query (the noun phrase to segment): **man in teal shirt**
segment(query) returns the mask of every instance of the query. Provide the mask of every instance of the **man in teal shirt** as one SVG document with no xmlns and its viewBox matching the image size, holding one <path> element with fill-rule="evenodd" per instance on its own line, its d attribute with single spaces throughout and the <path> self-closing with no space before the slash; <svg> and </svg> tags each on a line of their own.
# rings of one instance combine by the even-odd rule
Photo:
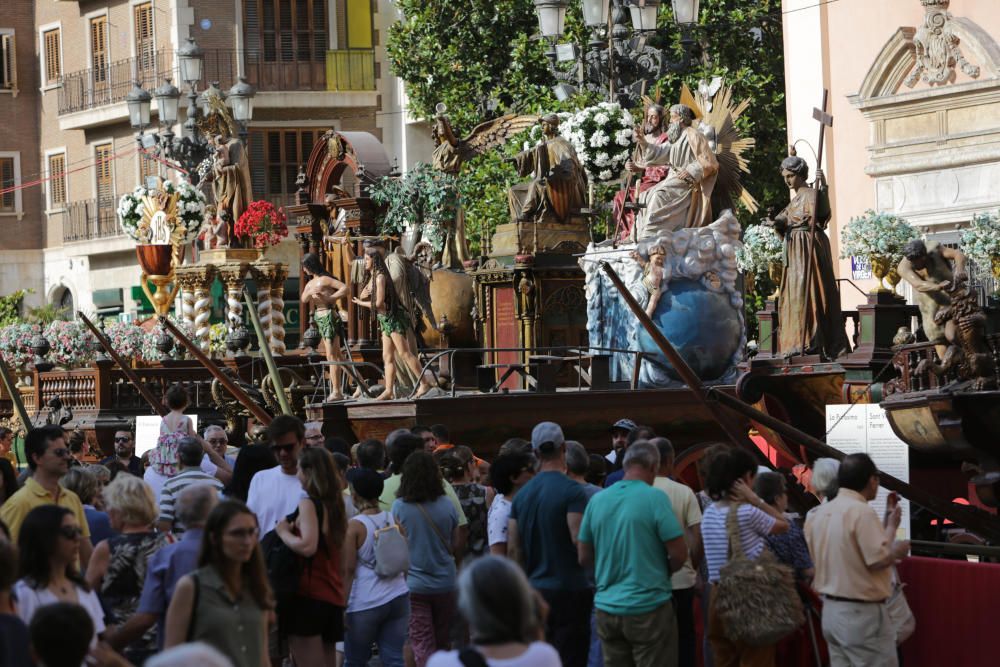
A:
<svg viewBox="0 0 1000 667">
<path fill-rule="evenodd" d="M 612 665 L 630 664 L 639 667 L 676 667 L 678 643 L 676 620 L 671 598 L 670 574 L 688 559 L 688 551 L 683 532 L 676 519 L 667 496 L 652 486 L 659 467 L 658 449 L 646 441 L 637 441 L 625 452 L 623 480 L 593 497 L 588 504 L 581 524 L 578 542 L 579 561 L 585 566 L 594 565 L 597 588 L 594 603 L 597 610 L 597 630 L 602 642 L 605 664 Z"/>
</svg>

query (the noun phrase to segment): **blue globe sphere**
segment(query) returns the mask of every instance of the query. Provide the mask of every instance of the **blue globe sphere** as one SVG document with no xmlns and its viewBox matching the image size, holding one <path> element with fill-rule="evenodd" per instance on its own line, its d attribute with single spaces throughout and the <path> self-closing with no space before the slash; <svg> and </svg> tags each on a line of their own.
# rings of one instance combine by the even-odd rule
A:
<svg viewBox="0 0 1000 667">
<path fill-rule="evenodd" d="M 712 292 L 699 282 L 685 279 L 671 281 L 667 291 L 663 292 L 652 317 L 654 322 L 701 380 L 715 380 L 726 373 L 742 339 L 742 325 L 740 315 L 731 304 L 728 294 Z M 669 376 L 678 381 L 682 380 L 648 333 L 640 325 L 638 336 L 639 348 L 651 356 L 647 360 L 662 366 Z"/>
</svg>

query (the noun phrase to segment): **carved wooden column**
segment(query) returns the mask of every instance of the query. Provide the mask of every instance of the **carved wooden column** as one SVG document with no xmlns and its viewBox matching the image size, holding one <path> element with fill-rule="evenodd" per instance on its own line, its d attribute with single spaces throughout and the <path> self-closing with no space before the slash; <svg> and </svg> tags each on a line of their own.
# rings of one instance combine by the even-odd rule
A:
<svg viewBox="0 0 1000 667">
<path fill-rule="evenodd" d="M 271 304 L 271 320 L 272 324 L 271 333 L 271 350 L 276 355 L 282 355 L 286 354 L 285 335 L 285 318 L 283 313 L 284 303 L 283 295 L 285 283 L 289 272 L 287 265 L 276 263 L 275 267 L 270 296 Z"/>
<path fill-rule="evenodd" d="M 226 288 L 227 308 L 227 321 L 230 334 L 243 327 L 243 309 L 242 292 L 244 287 L 246 274 L 249 268 L 249 263 L 234 263 L 225 263 L 218 267 L 219 275 Z"/>
<path fill-rule="evenodd" d="M 252 265 L 250 270 L 257 286 L 257 311 L 264 339 L 258 343 L 262 349 L 265 344 L 271 349 L 272 321 L 271 289 L 274 276 L 274 263 L 266 260 L 260 260 Z"/>
<path fill-rule="evenodd" d="M 184 312 L 184 322 L 190 325 L 195 334 L 195 338 L 201 348 L 207 352 L 210 346 L 211 285 L 215 278 L 217 271 L 215 266 L 210 264 L 183 266 L 175 272 L 183 290 Z"/>
</svg>

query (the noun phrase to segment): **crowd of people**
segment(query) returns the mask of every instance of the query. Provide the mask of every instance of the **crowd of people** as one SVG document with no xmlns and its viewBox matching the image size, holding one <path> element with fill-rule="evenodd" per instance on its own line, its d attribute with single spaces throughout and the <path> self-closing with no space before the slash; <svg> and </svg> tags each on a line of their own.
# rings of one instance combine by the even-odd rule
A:
<svg viewBox="0 0 1000 667">
<path fill-rule="evenodd" d="M 323 436 L 322 425 L 278 415 L 261 441 L 230 452 L 226 430 L 214 425 L 198 435 L 184 414 L 186 396 L 172 389 L 160 437 L 150 457 L 136 458 L 132 432 L 115 434 L 115 453 L 98 465 L 72 465 L 66 434 L 58 425 L 31 429 L 24 440 L 29 472 L 22 485 L 2 468 L 0 560 L 0 664 L 13 667 L 99 665 L 368 666 L 375 657 L 385 667 L 527 666 L 791 666 L 795 636 L 763 643 L 746 640 L 726 585 L 736 560 L 773 556 L 795 579 L 807 610 L 822 607 L 822 634 L 831 665 L 895 665 L 903 629 L 887 603 L 899 592 L 893 565 L 908 552 L 908 543 L 896 540 L 898 507 L 881 521 L 868 504 L 878 490 L 877 469 L 864 454 L 816 461 L 811 483 L 821 503 L 802 519 L 788 512 L 789 496 L 784 475 L 762 471 L 750 452 L 720 443 L 707 449 L 697 465 L 702 489 L 697 493 L 676 476 L 671 440 L 625 418 L 612 425 L 609 456 L 591 454 L 553 422 L 538 423 L 528 439 L 512 438 L 485 460 L 451 441 L 445 426 L 406 428 L 355 444 Z M 699 647 L 696 626 L 705 628 Z"/>
</svg>

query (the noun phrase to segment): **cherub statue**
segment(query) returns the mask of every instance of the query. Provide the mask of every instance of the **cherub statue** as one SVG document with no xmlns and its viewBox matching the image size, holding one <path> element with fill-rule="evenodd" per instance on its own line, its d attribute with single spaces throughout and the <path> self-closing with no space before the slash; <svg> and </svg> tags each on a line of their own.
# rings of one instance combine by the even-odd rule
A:
<svg viewBox="0 0 1000 667">
<path fill-rule="evenodd" d="M 650 295 L 645 309 L 647 316 L 652 317 L 657 307 L 662 291 L 664 279 L 669 279 L 665 269 L 666 250 L 661 243 L 654 243 L 647 248 L 648 259 L 644 258 L 640 252 L 634 250 L 631 254 L 632 258 L 636 260 L 643 269 L 642 284 Z"/>
</svg>

